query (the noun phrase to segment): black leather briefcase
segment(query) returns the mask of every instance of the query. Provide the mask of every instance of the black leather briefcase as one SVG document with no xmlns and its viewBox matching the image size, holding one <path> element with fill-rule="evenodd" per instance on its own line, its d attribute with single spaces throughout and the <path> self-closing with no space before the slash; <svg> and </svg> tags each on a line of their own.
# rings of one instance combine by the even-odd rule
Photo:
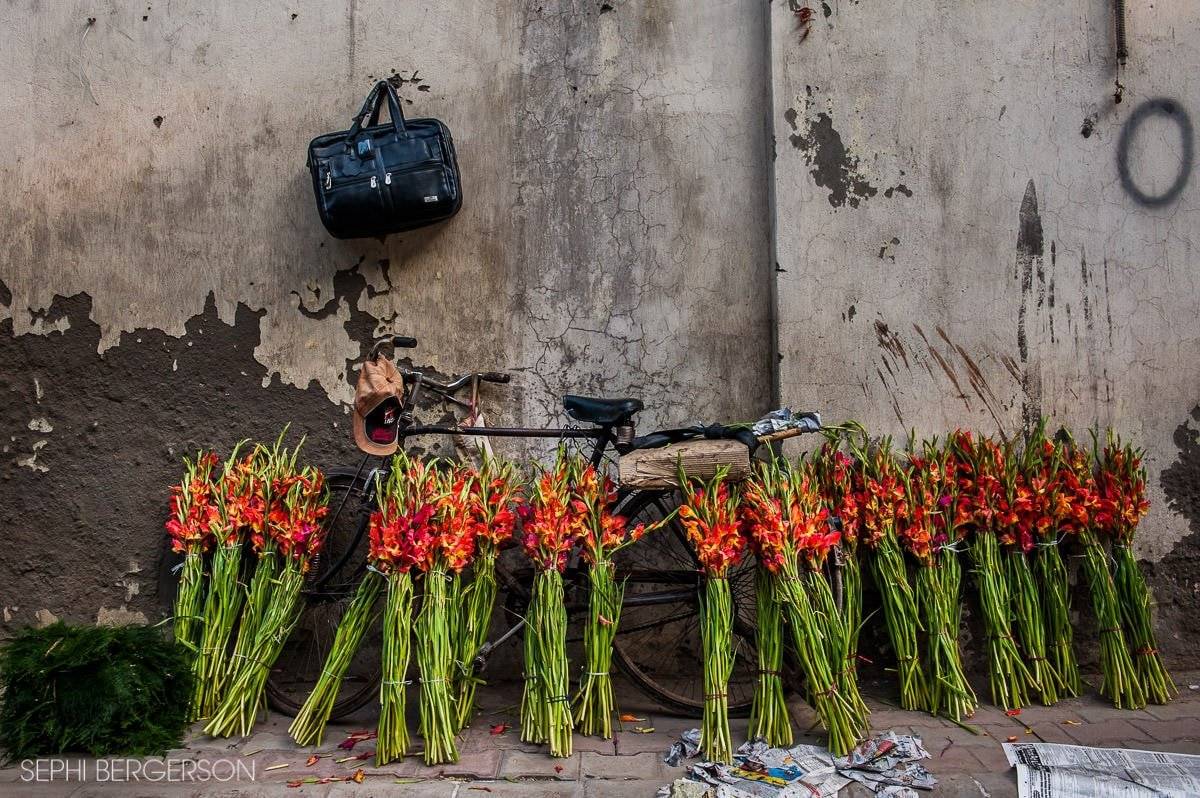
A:
<svg viewBox="0 0 1200 798">
<path fill-rule="evenodd" d="M 450 131 L 439 119 L 405 119 L 392 84 L 380 80 L 372 89 L 349 130 L 319 136 L 310 142 L 308 158 L 318 210 L 325 228 L 336 238 L 376 237 L 429 225 L 453 217 L 462 204 L 461 182 Z M 387 103 L 390 121 L 380 124 L 379 119 L 383 103 Z"/>
</svg>

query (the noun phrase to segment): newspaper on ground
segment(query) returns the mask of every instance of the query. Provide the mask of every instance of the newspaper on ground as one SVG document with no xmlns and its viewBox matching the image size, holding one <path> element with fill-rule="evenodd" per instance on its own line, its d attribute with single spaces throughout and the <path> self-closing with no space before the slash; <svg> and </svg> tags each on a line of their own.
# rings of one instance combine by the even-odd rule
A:
<svg viewBox="0 0 1200 798">
<path fill-rule="evenodd" d="M 1200 755 L 1045 743 L 1007 744 L 1003 748 L 1010 764 L 1016 767 L 1019 798 L 1089 798 L 1100 795 L 1124 798 L 1191 796 L 1200 795 Z"/>
<path fill-rule="evenodd" d="M 662 761 L 670 767 L 678 767 L 683 759 L 691 759 L 698 754 L 700 746 L 700 729 L 694 728 L 684 732 L 678 741 L 672 744 L 671 748 L 664 756 Z"/>
<path fill-rule="evenodd" d="M 729 766 L 711 762 L 699 762 L 689 766 L 687 775 L 660 789 L 659 798 L 834 798 L 852 781 L 859 782 L 879 796 L 890 798 L 916 798 L 915 789 L 932 789 L 937 782 L 918 761 L 930 757 L 919 738 L 887 732 L 866 741 L 845 757 L 835 758 L 823 747 L 803 744 L 785 748 L 772 748 L 761 740 L 748 741 L 738 749 L 734 764 Z M 699 731 L 692 728 L 663 757 L 669 766 L 678 766 L 684 758 L 694 757 L 698 753 Z"/>
</svg>

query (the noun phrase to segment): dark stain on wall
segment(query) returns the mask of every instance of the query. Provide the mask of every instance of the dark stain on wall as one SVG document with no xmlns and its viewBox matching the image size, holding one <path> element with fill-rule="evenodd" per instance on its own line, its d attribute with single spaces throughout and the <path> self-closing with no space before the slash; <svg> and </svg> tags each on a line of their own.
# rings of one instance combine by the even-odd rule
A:
<svg viewBox="0 0 1200 798">
<path fill-rule="evenodd" d="M 794 132 L 788 137 L 792 146 L 803 153 L 815 183 L 829 191 L 828 200 L 834 208 L 848 205 L 853 208 L 858 208 L 862 201 L 875 196 L 879 191 L 859 172 L 860 159 L 848 150 L 837 130 L 833 127 L 831 116 L 824 112 L 817 114 L 806 131 L 801 131 L 798 124 L 798 112 L 794 109 L 788 109 L 785 113 L 785 119 Z"/>
<path fill-rule="evenodd" d="M 1200 405 L 1196 405 L 1184 422 L 1177 426 L 1173 434 L 1173 440 L 1180 454 L 1174 463 L 1161 472 L 1161 486 L 1168 499 L 1168 508 L 1186 518 L 1193 534 L 1200 535 Z"/>
<path fill-rule="evenodd" d="M 1167 508 L 1187 518 L 1191 533 L 1177 543 L 1163 559 L 1156 563 L 1145 562 L 1141 563 L 1152 592 L 1157 611 L 1156 626 L 1159 646 L 1168 662 L 1180 663 L 1176 667 L 1186 667 L 1185 663 L 1194 663 L 1200 652 L 1200 616 L 1196 612 L 1197 602 L 1200 598 L 1200 404 L 1174 430 L 1173 440 L 1178 450 L 1177 460 L 1161 472 L 1160 485 L 1167 497 Z"/>
<path fill-rule="evenodd" d="M 1039 288 L 1037 303 L 1039 308 L 1043 302 L 1044 270 L 1044 236 L 1034 181 L 1029 179 L 1018 213 L 1018 233 L 1016 245 L 1016 276 L 1019 281 L 1021 294 L 1017 326 L 1017 338 L 1018 354 L 1021 362 L 1022 410 L 1023 426 L 1028 430 L 1033 428 L 1041 416 L 1041 379 L 1036 370 L 1029 367 L 1029 346 L 1027 328 L 1027 318 L 1035 270 L 1038 276 Z"/>
<path fill-rule="evenodd" d="M 155 329 L 123 333 L 118 345 L 98 355 L 100 328 L 90 318 L 92 299 L 84 293 L 55 298 L 45 317 L 50 322 L 65 318 L 71 326 L 64 332 L 14 337 L 11 319 L 0 323 L 0 389 L 4 397 L 0 428 L 7 450 L 0 464 L 0 580 L 4 588 L 0 603 L 10 608 L 11 620 L 0 634 L 32 621 L 40 608 L 66 619 L 93 622 L 100 607 L 139 610 L 151 621 L 160 616 L 156 575 L 163 552 L 168 486 L 179 477 L 180 458 L 204 446 L 226 451 L 240 438 L 271 439 L 290 421 L 295 438 L 306 435 L 306 460 L 321 466 L 358 462 L 350 436 L 350 419 L 314 384 L 304 390 L 273 379 L 263 388 L 266 368 L 254 359 L 261 314 L 239 304 L 232 326 L 219 321 L 211 295 L 204 312 L 186 322 L 186 334 L 178 339 Z M 123 577 L 139 581 L 139 592 L 127 600 Z M 34 467 L 18 464 L 36 452 Z"/>
</svg>

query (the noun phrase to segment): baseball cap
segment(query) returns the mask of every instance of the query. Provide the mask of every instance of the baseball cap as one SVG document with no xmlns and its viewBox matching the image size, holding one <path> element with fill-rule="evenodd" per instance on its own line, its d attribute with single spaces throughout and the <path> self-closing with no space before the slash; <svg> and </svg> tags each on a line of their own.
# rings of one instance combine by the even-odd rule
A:
<svg viewBox="0 0 1200 798">
<path fill-rule="evenodd" d="M 403 407 L 404 389 L 403 379 L 390 359 L 384 358 L 368 359 L 361 368 L 356 387 L 353 417 L 353 434 L 357 446 L 366 453 L 381 456 L 393 455 L 398 447 L 399 422 Z"/>
</svg>

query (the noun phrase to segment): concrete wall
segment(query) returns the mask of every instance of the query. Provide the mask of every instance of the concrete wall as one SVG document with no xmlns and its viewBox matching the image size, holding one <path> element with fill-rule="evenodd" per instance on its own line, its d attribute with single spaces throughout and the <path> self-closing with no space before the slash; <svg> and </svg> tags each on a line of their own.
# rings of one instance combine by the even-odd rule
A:
<svg viewBox="0 0 1200 798">
<path fill-rule="evenodd" d="M 1077 428 L 1110 423 L 1147 450 L 1153 507 L 1137 549 L 1149 561 L 1168 650 L 1178 657 L 1197 652 L 1196 598 L 1200 590 L 1199 424 L 1200 376 L 1195 230 L 1200 229 L 1200 185 L 1193 178 L 1191 120 L 1200 118 L 1200 50 L 1191 34 L 1200 26 L 1200 7 L 1184 0 L 1129 4 L 1130 58 L 1117 72 L 1111 3 L 1097 0 L 1056 3 L 954 3 L 920 0 L 889 4 L 831 0 L 820 4 L 808 38 L 786 3 L 772 4 L 780 385 L 784 399 L 825 408 L 830 418 L 856 417 L 883 434 L 934 434 L 961 425 L 1014 436 L 1042 415 Z M 1158 111 L 1131 127 L 1130 118 L 1149 107 Z M 1118 78 L 1124 88 L 1119 105 L 1113 100 Z"/>
<path fill-rule="evenodd" d="M 56 615 L 85 619 L 157 614 L 154 584 L 167 486 L 184 451 L 274 434 L 287 420 L 309 436 L 312 459 L 326 465 L 352 460 L 346 411 L 356 368 L 374 336 L 391 331 L 421 338 L 413 363 L 449 373 L 478 368 L 514 370 L 515 384 L 496 396 L 494 421 L 550 421 L 563 391 L 640 395 L 649 404 L 641 426 L 751 417 L 770 406 L 773 381 L 783 401 L 895 434 L 940 432 L 959 424 L 1014 435 L 1042 413 L 1077 427 L 1111 422 L 1148 450 L 1154 507 L 1139 546 L 1157 591 L 1172 657 L 1195 652 L 1200 571 L 1200 431 L 1193 234 L 1200 204 L 1180 126 L 1200 110 L 1199 9 L 1183 0 L 1130 5 L 1130 56 L 1118 105 L 1110 2 L 1097 0 L 1060 3 L 816 2 L 807 34 L 794 3 L 564 0 L 464 2 L 52 3 L 17 0 L 0 13 L 0 359 L 0 435 L 0 605 L 10 626 Z M 313 209 L 303 153 L 310 136 L 344 126 L 375 77 L 393 76 L 410 114 L 440 116 L 455 132 L 467 195 L 463 213 L 446 225 L 380 241 L 336 242 L 323 233 Z M 1144 107 L 1159 109 L 1121 143 L 1131 116 Z"/>
<path fill-rule="evenodd" d="M 157 613 L 153 576 L 160 551 L 166 487 L 177 476 L 179 456 L 200 446 L 228 446 L 240 436 L 272 437 L 287 420 L 310 437 L 310 455 L 321 465 L 353 461 L 347 412 L 356 367 L 375 335 L 391 330 L 421 339 L 412 362 L 450 373 L 480 368 L 514 370 L 514 384 L 497 397 L 492 422 L 556 420 L 562 392 L 641 396 L 647 403 L 643 426 L 756 414 L 769 405 L 769 257 L 766 10 L 760 3 L 637 2 L 373 2 L 43 3 L 27 0 L 0 5 L 0 271 L 0 377 L 4 393 L 0 483 L 0 606 L 12 626 L 53 615 L 83 619 Z M 458 218 L 436 228 L 378 241 L 336 242 L 319 225 L 303 160 L 309 137 L 346 126 L 375 78 L 394 75 L 409 114 L 439 116 L 455 134 L 467 199 Z"/>
</svg>

